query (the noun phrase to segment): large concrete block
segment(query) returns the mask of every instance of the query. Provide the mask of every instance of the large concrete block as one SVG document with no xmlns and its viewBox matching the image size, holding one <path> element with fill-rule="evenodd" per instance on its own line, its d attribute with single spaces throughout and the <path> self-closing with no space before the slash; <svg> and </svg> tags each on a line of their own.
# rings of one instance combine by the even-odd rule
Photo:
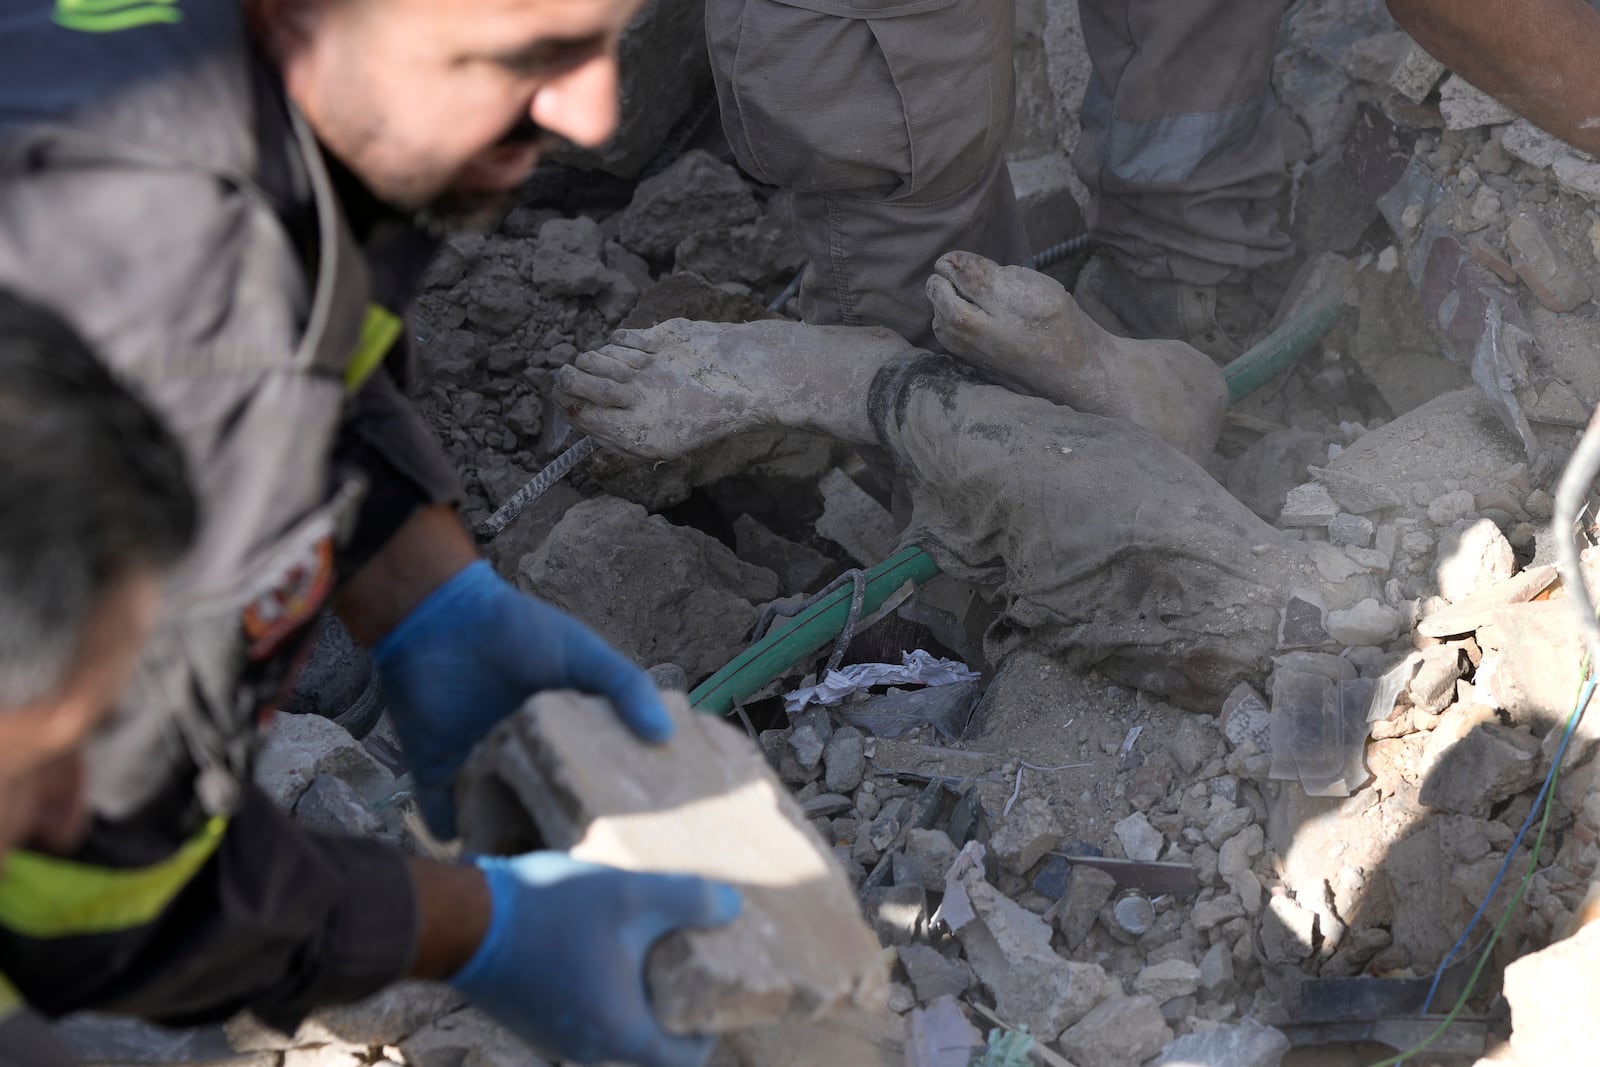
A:
<svg viewBox="0 0 1600 1067">
<path fill-rule="evenodd" d="M 1600 991 L 1600 925 L 1590 924 L 1570 938 L 1513 962 L 1505 971 L 1504 994 L 1512 1009 L 1512 1046 L 1521 1064 L 1575 1064 L 1593 1062 L 1595 1044 L 1600 1038 L 1600 1024 L 1592 1007 Z"/>
<path fill-rule="evenodd" d="M 816 1018 L 841 1010 L 880 1014 L 887 997 L 887 974 L 879 944 L 864 921 L 847 877 L 755 745 L 732 726 L 692 711 L 681 693 L 663 693 L 677 728 L 672 741 L 655 747 L 635 739 L 605 702 L 571 693 L 545 693 L 533 700 L 485 741 L 464 770 L 458 790 L 459 815 L 467 848 L 482 852 L 512 853 L 540 845 L 569 850 L 575 858 L 632 870 L 693 873 L 735 884 L 744 895 L 744 911 L 731 926 L 712 931 L 683 931 L 663 939 L 650 955 L 648 977 L 656 1010 L 664 1025 L 677 1032 L 728 1032 Z"/>
<path fill-rule="evenodd" d="M 759 612 L 753 605 L 773 598 L 779 589 L 776 575 L 741 561 L 725 546 L 700 530 L 676 525 L 638 505 L 610 497 L 599 497 L 578 503 L 559 521 L 543 544 L 519 564 L 518 585 L 582 619 L 621 652 L 641 664 L 676 663 L 695 682 L 714 671 L 744 649 Z"/>
</svg>

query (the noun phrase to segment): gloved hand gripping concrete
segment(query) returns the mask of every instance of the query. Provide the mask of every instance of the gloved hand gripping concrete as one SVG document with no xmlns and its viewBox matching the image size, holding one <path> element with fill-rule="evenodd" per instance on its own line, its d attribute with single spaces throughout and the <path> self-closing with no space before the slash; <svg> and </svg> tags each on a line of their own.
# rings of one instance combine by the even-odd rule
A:
<svg viewBox="0 0 1600 1067">
<path fill-rule="evenodd" d="M 664 741 L 673 729 L 649 676 L 576 619 L 506 584 L 484 560 L 464 568 L 416 607 L 374 650 L 387 704 L 415 781 L 418 803 L 432 833 L 447 839 L 456 836 L 452 788 L 457 769 L 476 744 L 531 696 L 548 689 L 577 689 L 607 696 L 626 725 L 646 741 Z"/>
</svg>

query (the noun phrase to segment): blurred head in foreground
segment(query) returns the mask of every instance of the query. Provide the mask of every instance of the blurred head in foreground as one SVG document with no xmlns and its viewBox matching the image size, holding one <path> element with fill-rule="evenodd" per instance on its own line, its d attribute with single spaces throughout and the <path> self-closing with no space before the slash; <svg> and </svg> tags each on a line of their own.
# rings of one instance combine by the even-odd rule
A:
<svg viewBox="0 0 1600 1067">
<path fill-rule="evenodd" d="M 131 680 L 138 653 L 157 618 L 164 571 L 189 547 L 197 524 L 196 508 L 180 449 L 153 412 L 116 380 L 61 318 L 0 289 L 0 851 L 25 843 L 60 852 L 74 845 L 87 827 L 83 746 L 113 712 Z"/>
</svg>

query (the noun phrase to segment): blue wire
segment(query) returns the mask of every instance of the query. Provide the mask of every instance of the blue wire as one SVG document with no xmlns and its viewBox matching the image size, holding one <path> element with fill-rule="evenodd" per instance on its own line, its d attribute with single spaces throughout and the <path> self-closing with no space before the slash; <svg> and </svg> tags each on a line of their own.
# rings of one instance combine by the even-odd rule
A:
<svg viewBox="0 0 1600 1067">
<path fill-rule="evenodd" d="M 1493 899 L 1525 836 L 1540 813 L 1542 804 L 1584 711 L 1596 687 L 1596 679 L 1592 676 L 1583 687 L 1549 771 L 1524 823 L 1514 839 L 1487 894 L 1467 926 L 1436 971 L 1426 999 L 1419 1014 L 1427 1015 L 1446 970 L 1468 939 Z"/>
</svg>

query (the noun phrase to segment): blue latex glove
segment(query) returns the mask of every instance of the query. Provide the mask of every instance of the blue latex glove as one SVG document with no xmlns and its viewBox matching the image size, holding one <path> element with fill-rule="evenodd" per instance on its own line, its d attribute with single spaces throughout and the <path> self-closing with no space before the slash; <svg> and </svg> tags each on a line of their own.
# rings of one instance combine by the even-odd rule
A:
<svg viewBox="0 0 1600 1067">
<path fill-rule="evenodd" d="M 505 583 L 484 560 L 464 568 L 425 599 L 373 649 L 388 708 L 412 772 L 418 804 L 431 831 L 445 840 L 456 836 L 453 779 L 463 760 L 492 728 L 537 692 L 552 689 L 575 689 L 607 697 L 630 728 L 647 742 L 669 738 L 673 726 L 650 677 L 577 620 Z"/>
<path fill-rule="evenodd" d="M 693 876 L 631 873 L 580 862 L 560 852 L 537 852 L 511 858 L 475 857 L 474 862 L 484 872 L 493 904 L 489 930 L 473 958 L 448 982 L 503 1025 L 545 1051 L 584 1064 L 614 1061 L 646 1067 L 702 1067 L 712 1048 L 713 1038 L 670 1035 L 661 1028 L 649 1002 L 644 973 L 646 954 L 658 938 L 679 928 L 718 926 L 733 921 L 743 905 L 736 889 Z"/>
</svg>

